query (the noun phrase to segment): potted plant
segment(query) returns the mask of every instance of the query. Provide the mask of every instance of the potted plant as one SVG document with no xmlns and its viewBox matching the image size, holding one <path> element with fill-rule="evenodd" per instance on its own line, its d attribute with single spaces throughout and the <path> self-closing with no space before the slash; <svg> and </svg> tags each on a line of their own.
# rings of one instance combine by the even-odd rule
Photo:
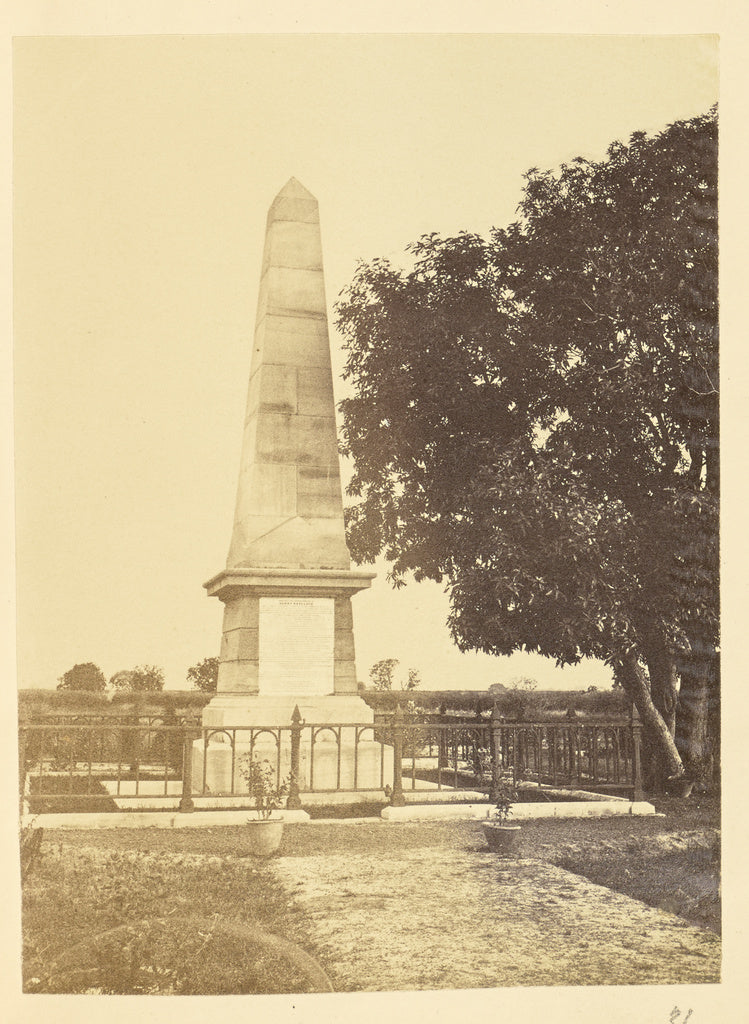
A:
<svg viewBox="0 0 749 1024">
<path fill-rule="evenodd" d="M 498 779 L 493 788 L 493 798 L 495 806 L 494 819 L 483 822 L 484 831 L 490 850 L 502 856 L 508 857 L 516 855 L 520 837 L 520 825 L 509 824 L 509 818 L 512 813 L 512 807 L 518 796 L 517 788 L 513 779 L 503 776 Z"/>
<path fill-rule="evenodd" d="M 289 786 L 288 778 L 276 784 L 274 768 L 267 759 L 261 761 L 251 754 L 246 754 L 239 761 L 239 771 L 245 781 L 255 809 L 256 817 L 248 819 L 246 836 L 248 853 L 255 856 L 267 857 L 276 852 L 280 846 L 283 829 L 283 816 L 273 813 L 283 806 Z"/>
</svg>

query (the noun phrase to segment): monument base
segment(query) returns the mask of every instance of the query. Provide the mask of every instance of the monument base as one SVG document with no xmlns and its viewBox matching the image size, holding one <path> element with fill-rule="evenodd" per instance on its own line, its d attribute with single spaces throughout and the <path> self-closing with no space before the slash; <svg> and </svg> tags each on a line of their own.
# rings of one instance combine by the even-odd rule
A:
<svg viewBox="0 0 749 1024">
<path fill-rule="evenodd" d="M 299 784 L 300 792 L 382 790 L 393 783 L 392 748 L 375 740 L 374 712 L 358 695 L 340 694 L 305 697 L 275 694 L 271 696 L 222 693 L 215 696 L 203 711 L 203 738 L 193 744 L 193 792 L 214 795 L 240 795 L 248 790 L 242 771 L 243 760 L 252 756 L 261 761 L 267 759 L 282 781 L 289 777 L 291 769 L 291 735 L 292 715 L 298 706 L 301 717 Z"/>
</svg>

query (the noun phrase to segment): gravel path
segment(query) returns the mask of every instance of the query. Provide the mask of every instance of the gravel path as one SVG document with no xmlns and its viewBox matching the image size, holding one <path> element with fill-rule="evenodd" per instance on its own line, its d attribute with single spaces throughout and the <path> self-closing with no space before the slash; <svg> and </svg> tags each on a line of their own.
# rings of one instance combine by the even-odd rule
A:
<svg viewBox="0 0 749 1024">
<path fill-rule="evenodd" d="M 301 856 L 291 850 L 271 864 L 274 874 L 287 888 L 310 924 L 310 935 L 337 991 L 370 991 L 553 985 L 693 984 L 719 981 L 721 944 L 714 934 L 691 927 L 678 917 L 650 907 L 539 860 L 503 861 L 484 849 L 478 828 L 439 829 L 439 843 L 410 845 L 410 832 L 381 831 L 377 850 L 350 852 L 357 825 L 347 827 L 346 854 L 331 851 L 328 832 L 323 843 L 315 843 L 315 825 L 295 830 L 301 846 L 313 851 Z"/>
</svg>

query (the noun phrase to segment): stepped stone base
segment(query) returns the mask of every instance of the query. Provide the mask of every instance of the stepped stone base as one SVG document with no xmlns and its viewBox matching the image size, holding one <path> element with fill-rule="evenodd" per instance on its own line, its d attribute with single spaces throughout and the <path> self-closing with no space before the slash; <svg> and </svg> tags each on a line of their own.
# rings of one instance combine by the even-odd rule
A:
<svg viewBox="0 0 749 1024">
<path fill-rule="evenodd" d="M 360 696 L 353 694 L 332 694 L 321 696 L 286 695 L 282 694 L 258 695 L 243 693 L 217 693 L 202 711 L 202 723 L 204 728 L 277 727 L 291 727 L 294 709 L 298 706 L 303 721 L 309 724 L 336 723 L 368 724 L 374 722 L 374 712 Z"/>
<path fill-rule="evenodd" d="M 246 792 L 246 783 L 241 772 L 242 759 L 253 753 L 258 760 L 267 759 L 278 773 L 283 781 L 289 774 L 291 761 L 289 728 L 294 710 L 298 706 L 304 724 L 301 732 L 299 786 L 302 793 L 308 790 L 382 790 L 393 782 L 392 748 L 374 741 L 373 710 L 358 696 L 342 694 L 305 698 L 279 695 L 269 696 L 216 694 L 203 713 L 204 738 L 195 742 L 193 748 L 193 768 L 194 792 L 207 794 L 214 795 Z M 276 731 L 279 727 L 285 730 L 280 733 L 280 750 Z M 255 730 L 251 741 L 250 727 Z"/>
</svg>

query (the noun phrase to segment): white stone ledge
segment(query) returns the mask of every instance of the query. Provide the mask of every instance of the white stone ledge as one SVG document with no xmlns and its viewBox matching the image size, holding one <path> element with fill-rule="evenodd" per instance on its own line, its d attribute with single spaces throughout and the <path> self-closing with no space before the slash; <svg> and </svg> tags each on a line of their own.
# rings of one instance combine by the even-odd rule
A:
<svg viewBox="0 0 749 1024">
<path fill-rule="evenodd" d="M 254 815 L 250 809 L 180 812 L 169 811 L 146 811 L 52 814 L 24 814 L 21 824 L 48 829 L 175 828 L 241 825 Z M 550 804 L 516 804 L 512 816 L 514 821 L 531 820 L 540 818 L 597 817 L 630 815 L 637 816 L 651 816 L 656 813 L 652 804 L 644 802 L 574 802 Z M 472 804 L 456 804 L 408 805 L 404 807 L 385 807 L 380 814 L 383 822 L 403 822 L 429 820 L 491 820 L 493 808 L 486 803 Z M 282 814 L 285 822 L 292 824 L 311 821 L 309 814 L 302 810 L 283 810 Z M 322 804 L 330 804 L 340 802 L 329 799 L 335 794 L 314 794 Z M 341 823 L 348 819 L 316 819 L 314 823 L 326 822 Z M 366 794 L 356 794 L 358 803 Z M 355 819 L 370 822 L 378 819 Z"/>
<path fill-rule="evenodd" d="M 648 802 L 612 801 L 599 801 L 513 804 L 512 822 L 541 818 L 596 817 L 631 815 L 655 815 L 655 808 Z M 457 819 L 484 820 L 493 816 L 493 806 L 487 803 L 450 805 L 438 804 L 409 805 L 402 807 L 385 807 L 381 813 L 382 818 L 389 821 L 414 821 L 434 819 Z"/>
<path fill-rule="evenodd" d="M 232 593 L 250 589 L 257 592 L 290 589 L 298 593 L 302 589 L 331 591 L 332 590 L 353 593 L 370 587 L 376 573 L 353 570 L 337 569 L 314 569 L 258 568 L 227 568 L 202 585 L 210 596 L 222 597 Z"/>
<path fill-rule="evenodd" d="M 166 828 L 213 827 L 223 825 L 242 825 L 257 816 L 252 810 L 200 811 L 180 813 L 165 811 L 142 811 L 25 815 L 21 824 L 46 829 L 76 830 L 80 829 L 149 828 Z M 288 823 L 307 822 L 310 816 L 303 810 L 283 811 L 284 821 Z"/>
</svg>

